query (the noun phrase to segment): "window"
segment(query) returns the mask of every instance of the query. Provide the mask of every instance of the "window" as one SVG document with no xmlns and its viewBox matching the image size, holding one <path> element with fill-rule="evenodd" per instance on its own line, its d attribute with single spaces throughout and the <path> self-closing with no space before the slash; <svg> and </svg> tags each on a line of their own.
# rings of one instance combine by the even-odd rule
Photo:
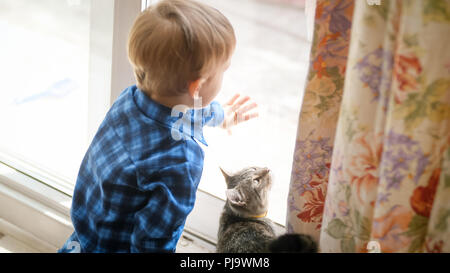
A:
<svg viewBox="0 0 450 273">
<path fill-rule="evenodd" d="M 268 216 L 277 222 L 284 225 L 285 221 L 288 188 L 290 180 L 293 152 L 296 137 L 298 117 L 302 93 L 307 70 L 310 44 L 307 40 L 305 15 L 303 10 L 290 4 L 303 2 L 299 1 L 205 0 L 200 0 L 217 8 L 228 18 L 234 27 L 237 38 L 237 47 L 230 67 L 224 76 L 223 87 L 217 98 L 221 102 L 225 102 L 237 92 L 243 95 L 250 95 L 258 104 L 260 118 L 238 126 L 233 130 L 233 136 L 229 137 L 226 133 L 214 128 L 205 128 L 205 137 L 209 145 L 206 152 L 204 170 L 200 189 L 221 198 L 225 198 L 225 184 L 218 167 L 221 166 L 227 170 L 233 171 L 252 165 L 269 167 L 274 175 L 274 182 L 271 193 Z"/>
<path fill-rule="evenodd" d="M 0 92 L 0 125 L 3 129 L 0 135 L 0 161 L 20 170 L 68 194 L 72 194 L 79 166 L 92 137 L 108 109 L 118 93 L 133 82 L 133 76 L 127 60 L 125 46 L 129 28 L 141 7 L 141 0 L 124 1 L 112 0 L 43 0 L 39 1 L 19 0 L 0 0 L 0 31 L 2 38 L 0 72 L 2 76 L 2 92 Z M 120 22 L 114 27 L 114 22 Z"/>
<path fill-rule="evenodd" d="M 2 49 L 0 53 L 0 72 L 2 76 L 2 92 L 0 92 L 0 124 L 3 128 L 0 137 L 0 149 L 3 161 L 9 158 L 9 162 L 20 162 L 30 168 L 42 170 L 64 180 L 73 181 L 87 144 L 87 110 L 90 18 L 90 1 L 67 1 L 53 0 L 37 1 L 17 0 L 9 1 L 1 0 L 0 5 L 0 33 L 2 33 Z"/>
<path fill-rule="evenodd" d="M 0 0 L 0 32 L 3 36 L 0 54 L 0 70 L 3 90 L 0 94 L 0 161 L 70 196 L 73 189 L 80 163 L 93 136 L 112 103 L 123 89 L 135 82 L 126 54 L 126 42 L 129 30 L 139 10 L 158 0 Z M 273 171 L 275 179 L 271 195 L 269 217 L 284 225 L 288 190 L 301 96 L 308 66 L 309 44 L 306 35 L 306 22 L 303 9 L 291 4 L 300 0 L 199 0 L 217 8 L 229 18 L 235 29 L 237 37 L 237 46 L 231 66 L 225 75 L 222 90 L 216 100 L 224 102 L 237 92 L 243 95 L 250 95 L 259 105 L 260 118 L 234 128 L 232 137 L 228 137 L 225 131 L 214 128 L 205 128 L 205 137 L 209 144 L 206 150 L 204 170 L 196 206 L 205 209 L 201 219 L 194 211 L 186 226 L 214 240 L 219 215 L 223 204 L 225 184 L 218 167 L 231 171 L 253 165 L 269 167 Z"/>
</svg>

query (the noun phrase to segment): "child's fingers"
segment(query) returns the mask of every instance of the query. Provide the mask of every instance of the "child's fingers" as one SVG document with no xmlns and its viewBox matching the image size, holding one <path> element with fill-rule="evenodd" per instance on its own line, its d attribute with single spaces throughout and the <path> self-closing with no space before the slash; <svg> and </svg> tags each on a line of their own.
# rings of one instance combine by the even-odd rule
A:
<svg viewBox="0 0 450 273">
<path fill-rule="evenodd" d="M 236 111 L 239 114 L 243 114 L 257 107 L 258 106 L 254 101 L 253 103 L 246 105 L 245 106 L 241 108 Z"/>
<path fill-rule="evenodd" d="M 245 97 L 241 99 L 234 104 L 232 105 L 231 110 L 232 111 L 234 112 L 235 111 L 241 106 L 245 103 L 250 100 L 250 97 L 246 96 Z"/>
<path fill-rule="evenodd" d="M 253 113 L 252 113 L 244 115 L 243 114 L 242 121 L 240 121 L 238 122 L 247 121 L 254 118 L 258 117 L 260 115 L 257 112 Z"/>
<path fill-rule="evenodd" d="M 225 104 L 228 105 L 233 105 L 235 102 L 240 96 L 240 94 L 236 94 Z"/>
</svg>

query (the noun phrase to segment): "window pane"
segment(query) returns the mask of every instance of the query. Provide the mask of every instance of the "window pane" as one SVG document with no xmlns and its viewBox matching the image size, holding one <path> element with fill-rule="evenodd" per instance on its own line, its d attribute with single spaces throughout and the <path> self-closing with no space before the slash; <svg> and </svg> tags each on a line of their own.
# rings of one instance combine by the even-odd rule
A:
<svg viewBox="0 0 450 273">
<path fill-rule="evenodd" d="M 2 75 L 2 90 L 0 94 L 0 125 L 2 129 L 0 136 L 0 153 L 6 153 L 69 181 L 74 182 L 83 155 L 87 146 L 87 103 L 90 9 L 90 1 L 86 0 L 0 0 L 0 31 L 2 38 L 0 54 L 0 75 Z"/>
<path fill-rule="evenodd" d="M 275 176 L 271 194 L 269 217 L 282 224 L 285 222 L 287 195 L 290 178 L 293 153 L 297 129 L 297 123 L 303 86 L 306 75 L 310 43 L 306 39 L 306 22 L 303 9 L 286 4 L 290 1 L 273 1 L 269 3 L 265 1 L 237 0 L 202 0 L 218 9 L 227 16 L 233 25 L 237 36 L 237 46 L 229 70 L 225 73 L 222 91 L 216 99 L 223 103 L 237 92 L 243 95 L 249 95 L 258 103 L 260 117 L 246 124 L 240 125 L 233 130 L 233 136 L 229 137 L 226 133 L 214 128 L 205 128 L 205 136 L 209 146 L 206 151 L 204 171 L 200 188 L 221 198 L 225 198 L 225 183 L 217 166 L 233 171 L 252 165 L 269 167 Z"/>
</svg>

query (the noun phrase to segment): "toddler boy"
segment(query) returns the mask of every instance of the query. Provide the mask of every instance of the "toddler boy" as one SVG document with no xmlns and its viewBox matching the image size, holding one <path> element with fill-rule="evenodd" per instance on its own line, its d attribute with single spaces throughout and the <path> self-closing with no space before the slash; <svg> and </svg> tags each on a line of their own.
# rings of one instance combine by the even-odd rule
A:
<svg viewBox="0 0 450 273">
<path fill-rule="evenodd" d="M 258 115 L 248 113 L 256 104 L 245 104 L 250 98 L 239 99 L 239 95 L 234 96 L 224 107 L 213 100 L 220 90 L 223 74 L 230 64 L 236 41 L 233 29 L 228 20 L 216 9 L 192 0 L 163 0 L 147 9 L 138 16 L 131 30 L 128 43 L 129 59 L 134 69 L 137 84 L 127 88 L 114 103 L 99 128 L 81 164 L 73 196 L 71 216 L 75 231 L 58 252 L 80 251 L 85 252 L 174 252 L 184 227 L 185 219 L 193 208 L 198 184 L 202 175 L 204 154 L 198 142 L 206 144 L 202 132 L 203 125 L 218 126 L 226 129 Z"/>
</svg>

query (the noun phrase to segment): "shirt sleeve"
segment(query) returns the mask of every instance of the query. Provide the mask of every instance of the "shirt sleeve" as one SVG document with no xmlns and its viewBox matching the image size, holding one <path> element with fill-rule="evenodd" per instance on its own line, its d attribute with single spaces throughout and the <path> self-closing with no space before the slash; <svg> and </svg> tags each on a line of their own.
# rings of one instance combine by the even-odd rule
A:
<svg viewBox="0 0 450 273">
<path fill-rule="evenodd" d="M 203 109 L 203 124 L 209 126 L 214 127 L 218 126 L 222 124 L 224 120 L 224 111 L 221 105 L 221 104 L 216 101 L 213 101 L 209 106 Z"/>
</svg>

